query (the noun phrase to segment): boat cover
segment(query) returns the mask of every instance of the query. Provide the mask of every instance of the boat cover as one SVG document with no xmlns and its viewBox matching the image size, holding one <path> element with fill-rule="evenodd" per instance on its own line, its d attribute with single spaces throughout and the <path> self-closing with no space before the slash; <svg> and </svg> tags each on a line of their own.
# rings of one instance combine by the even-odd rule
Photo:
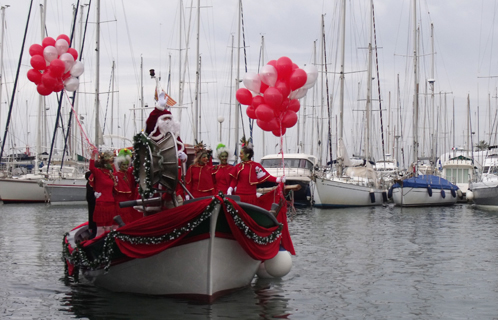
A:
<svg viewBox="0 0 498 320">
<path fill-rule="evenodd" d="M 391 188 L 397 188 L 401 187 L 400 181 L 403 187 L 424 188 L 430 187 L 436 189 L 458 190 L 457 186 L 451 183 L 447 180 L 443 178 L 437 176 L 431 175 L 421 175 L 417 177 L 413 177 L 396 182 Z"/>
</svg>

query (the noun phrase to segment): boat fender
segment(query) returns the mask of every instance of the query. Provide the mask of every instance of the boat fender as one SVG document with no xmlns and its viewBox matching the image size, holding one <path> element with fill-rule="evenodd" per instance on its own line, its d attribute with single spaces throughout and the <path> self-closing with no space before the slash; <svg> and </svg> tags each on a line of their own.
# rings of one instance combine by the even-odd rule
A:
<svg viewBox="0 0 498 320">
<path fill-rule="evenodd" d="M 258 277 L 258 278 L 265 279 L 271 279 L 273 278 L 266 270 L 264 262 L 261 262 L 256 273 Z"/>
<path fill-rule="evenodd" d="M 281 248 L 275 257 L 265 261 L 264 264 L 266 270 L 268 274 L 276 278 L 280 278 L 286 275 L 290 272 L 292 265 L 292 261 L 291 254 L 285 249 Z"/>
<path fill-rule="evenodd" d="M 456 191 L 453 189 L 451 189 L 451 194 L 453 198 L 456 198 Z"/>
<path fill-rule="evenodd" d="M 370 197 L 371 203 L 375 203 L 375 194 L 372 189 L 371 189 L 369 193 Z"/>
<path fill-rule="evenodd" d="M 430 185 L 427 187 L 427 191 L 429 195 L 429 197 L 432 197 L 432 193 L 433 195 L 432 190 L 432 189 Z"/>
<path fill-rule="evenodd" d="M 461 199 L 463 199 L 464 195 L 460 189 L 458 189 L 457 192 L 458 197 Z"/>
<path fill-rule="evenodd" d="M 383 202 L 385 202 L 383 203 L 388 202 L 387 191 L 388 190 L 382 192 Z"/>
<path fill-rule="evenodd" d="M 391 199 L 392 199 L 393 195 L 393 187 L 391 187 L 388 191 L 388 198 Z"/>
<path fill-rule="evenodd" d="M 441 190 L 441 195 L 443 199 L 446 197 L 444 189 Z"/>
</svg>

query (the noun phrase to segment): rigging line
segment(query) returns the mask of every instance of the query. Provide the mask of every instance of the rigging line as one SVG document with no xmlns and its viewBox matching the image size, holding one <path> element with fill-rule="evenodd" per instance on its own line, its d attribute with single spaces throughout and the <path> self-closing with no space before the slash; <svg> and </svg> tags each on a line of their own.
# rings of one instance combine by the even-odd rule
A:
<svg viewBox="0 0 498 320">
<path fill-rule="evenodd" d="M 62 132 L 64 133 L 64 127 L 61 113 L 62 105 L 62 93 L 59 95 L 57 95 L 58 103 L 57 113 L 54 128 L 49 157 L 47 165 L 47 174 L 49 171 L 50 165 L 53 153 L 54 146 L 56 139 L 57 129 L 60 122 Z M 77 15 L 79 7 L 79 0 L 78 1 L 76 8 L 73 19 L 70 41 L 71 43 L 74 36 L 74 32 L 76 24 Z M 61 159 L 61 169 L 63 164 L 64 159 L 64 155 L 66 151 L 66 147 L 67 139 L 64 144 L 64 148 Z M 69 128 L 70 123 L 68 123 L 67 133 L 70 131 L 70 126 Z"/>
<path fill-rule="evenodd" d="M 373 22 L 374 42 L 375 48 L 376 70 L 377 74 L 379 105 L 381 131 L 382 149 L 383 159 L 385 162 L 385 151 L 384 130 L 383 123 L 381 99 L 380 80 L 379 70 L 378 55 L 377 40 L 376 35 L 375 14 L 373 0 L 372 3 L 372 18 Z"/>
<path fill-rule="evenodd" d="M 243 11 L 242 0 L 240 0 L 240 11 L 241 19 L 242 35 L 244 54 L 244 61 L 245 71 L 247 74 L 247 57 L 245 41 L 245 35 L 244 20 Z M 242 124 L 243 135 L 245 136 L 244 118 L 243 116 L 241 104 L 239 102 L 238 106 Z M 252 140 L 253 132 L 253 124 L 254 120 L 253 119 L 249 119 L 248 123 L 249 123 L 250 132 L 250 136 L 248 141 L 253 142 Z"/>
<path fill-rule="evenodd" d="M 0 159 L 1 159 L 3 155 L 6 138 L 12 114 L 13 104 L 15 96 L 18 81 L 21 64 L 23 54 L 24 50 L 27 33 L 29 24 L 30 17 L 33 3 L 33 0 L 31 0 L 27 18 L 25 30 L 20 54 L 19 59 L 14 85 L 11 99 L 9 109 L 4 135 L 2 142 L 2 147 L 0 151 Z"/>
<path fill-rule="evenodd" d="M 109 80 L 109 87 L 107 96 L 106 107 L 104 114 L 104 121 L 102 129 L 102 135 L 104 135 L 106 123 L 107 121 L 107 114 L 109 107 L 109 99 L 112 92 L 111 93 L 112 87 L 112 83 L 114 75 L 114 69 Z M 112 115 L 111 116 L 112 118 Z"/>
</svg>

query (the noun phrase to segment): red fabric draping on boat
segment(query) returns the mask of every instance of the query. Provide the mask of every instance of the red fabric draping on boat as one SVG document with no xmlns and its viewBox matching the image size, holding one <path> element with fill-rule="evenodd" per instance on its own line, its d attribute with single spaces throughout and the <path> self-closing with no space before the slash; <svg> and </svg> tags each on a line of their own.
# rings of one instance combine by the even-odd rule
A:
<svg viewBox="0 0 498 320">
<path fill-rule="evenodd" d="M 131 224 L 126 225 L 118 229 L 120 234 L 127 236 L 146 237 L 158 237 L 171 232 L 184 226 L 190 221 L 194 219 L 202 213 L 212 200 L 207 199 L 198 201 L 171 209 L 160 212 L 150 216 L 145 217 Z M 187 232 L 172 241 L 163 242 L 158 244 L 133 244 L 116 238 L 116 243 L 122 252 L 129 257 L 136 258 L 145 258 L 156 254 L 174 245 L 189 233 Z"/>
<path fill-rule="evenodd" d="M 281 243 L 282 247 L 293 255 L 295 255 L 295 250 L 290 235 L 288 227 L 287 218 L 287 201 L 285 201 L 283 206 L 279 212 L 277 217 L 277 221 L 283 224 Z M 283 197 L 282 188 L 282 184 L 278 184 L 280 185 L 274 191 L 264 194 L 258 198 L 258 205 L 266 210 L 270 210 L 273 203 L 278 203 L 278 198 Z"/>
<path fill-rule="evenodd" d="M 256 260 L 267 260 L 273 258 L 278 253 L 280 245 L 279 239 L 269 244 L 259 244 L 245 235 L 243 230 L 239 229 L 236 225 L 232 217 L 224 204 L 223 204 L 226 217 L 231 230 L 235 238 L 249 256 Z M 279 228 L 277 226 L 270 228 L 266 228 L 259 225 L 234 201 L 230 199 L 228 200 L 233 206 L 236 211 L 238 211 L 238 215 L 248 228 L 257 235 L 263 237 L 267 237 Z"/>
</svg>

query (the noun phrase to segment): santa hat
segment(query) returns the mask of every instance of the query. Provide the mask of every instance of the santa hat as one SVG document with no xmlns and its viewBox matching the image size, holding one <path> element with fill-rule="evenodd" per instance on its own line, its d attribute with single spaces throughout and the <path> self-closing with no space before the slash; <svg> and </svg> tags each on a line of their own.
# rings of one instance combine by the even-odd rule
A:
<svg viewBox="0 0 498 320">
<path fill-rule="evenodd" d="M 126 162 L 129 164 L 131 163 L 132 151 L 126 148 L 124 148 L 120 150 L 118 154 L 114 159 L 114 164 L 116 169 L 118 170 L 121 164 L 121 163 Z"/>
</svg>

